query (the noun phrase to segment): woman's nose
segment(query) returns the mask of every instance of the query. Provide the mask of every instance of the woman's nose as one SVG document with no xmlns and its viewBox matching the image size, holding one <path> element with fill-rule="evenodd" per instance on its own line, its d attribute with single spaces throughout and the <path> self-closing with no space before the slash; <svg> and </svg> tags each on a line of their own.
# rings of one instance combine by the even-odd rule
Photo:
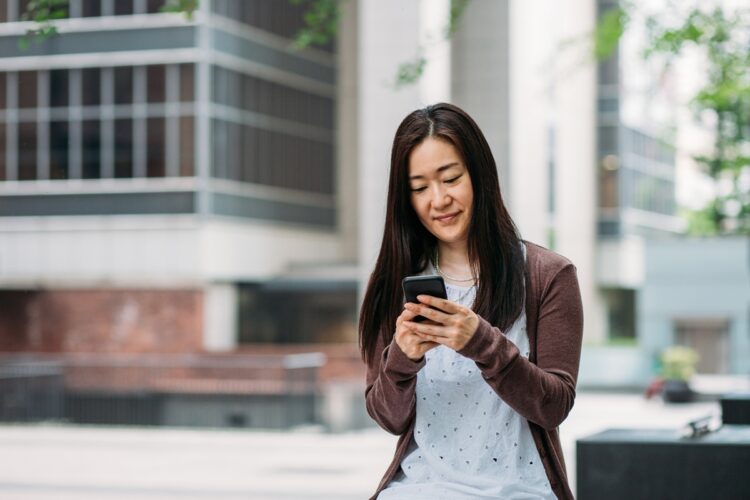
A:
<svg viewBox="0 0 750 500">
<path fill-rule="evenodd" d="M 433 189 L 432 196 L 432 205 L 437 208 L 449 205 L 450 203 L 450 198 L 446 190 L 439 186 Z"/>
</svg>

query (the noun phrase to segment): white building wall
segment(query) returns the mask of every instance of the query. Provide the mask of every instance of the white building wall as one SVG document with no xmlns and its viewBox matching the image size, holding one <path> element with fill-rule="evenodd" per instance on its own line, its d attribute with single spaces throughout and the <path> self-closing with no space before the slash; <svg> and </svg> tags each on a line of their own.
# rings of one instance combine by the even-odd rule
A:
<svg viewBox="0 0 750 500">
<path fill-rule="evenodd" d="M 358 58 L 359 69 L 358 158 L 359 177 L 358 182 L 359 240 L 360 287 L 364 288 L 375 263 L 380 247 L 384 224 L 391 145 L 396 129 L 403 118 L 421 105 L 418 86 L 413 85 L 396 91 L 393 86 L 399 64 L 418 56 L 419 34 L 420 3 L 400 0 L 379 0 L 375 1 L 363 1 L 358 4 L 359 51 Z"/>
<path fill-rule="evenodd" d="M 584 340 L 588 342 L 601 341 L 607 337 L 605 304 L 597 286 L 596 267 L 597 234 L 596 229 L 597 201 L 597 182 L 595 153 L 596 141 L 596 67 L 591 58 L 588 44 L 580 44 L 557 53 L 555 90 L 557 136 L 556 147 L 557 170 L 556 189 L 557 206 L 555 226 L 556 234 L 556 250 L 570 259 L 577 267 L 585 315 L 584 328 Z M 595 26 L 595 0 L 568 0 L 560 3 L 556 12 L 556 22 L 559 29 L 557 43 L 588 36 Z"/>
<path fill-rule="evenodd" d="M 452 59 L 451 85 L 452 101 L 471 115 L 483 132 L 490 146 L 497 165 L 502 195 L 507 206 L 512 206 L 514 195 L 510 182 L 511 176 L 509 134 L 508 37 L 508 6 L 510 2 L 490 0 L 471 0 L 461 18 L 451 43 Z"/>
<path fill-rule="evenodd" d="M 160 287 L 191 286 L 218 281 L 254 281 L 268 279 L 284 271 L 290 263 L 340 260 L 339 239 L 334 231 L 325 232 L 305 227 L 217 218 L 200 221 L 193 216 L 88 217 L 76 217 L 3 218 L 0 228 L 0 287 L 64 286 L 69 287 Z"/>
<path fill-rule="evenodd" d="M 550 183 L 548 172 L 549 145 L 548 130 L 553 112 L 549 90 L 555 76 L 549 63 L 553 60 L 556 41 L 550 34 L 550 29 L 556 21 L 550 14 L 555 8 L 543 0 L 509 1 L 509 64 L 508 68 L 510 97 L 510 122 L 509 133 L 511 173 L 510 178 L 511 202 L 509 209 L 525 239 L 547 246 L 548 210 L 548 195 Z"/>
</svg>

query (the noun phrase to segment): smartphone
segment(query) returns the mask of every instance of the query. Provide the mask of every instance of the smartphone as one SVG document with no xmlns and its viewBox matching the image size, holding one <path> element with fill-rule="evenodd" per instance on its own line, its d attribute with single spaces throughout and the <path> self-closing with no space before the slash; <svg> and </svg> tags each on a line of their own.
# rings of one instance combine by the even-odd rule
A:
<svg viewBox="0 0 750 500">
<path fill-rule="evenodd" d="M 444 281 L 442 277 L 437 275 L 427 275 L 425 276 L 413 276 L 405 277 L 402 281 L 402 286 L 406 302 L 419 303 L 417 295 L 428 295 L 444 299 L 448 299 Z M 427 320 L 422 316 L 416 316 L 412 321 L 419 322 Z"/>
</svg>

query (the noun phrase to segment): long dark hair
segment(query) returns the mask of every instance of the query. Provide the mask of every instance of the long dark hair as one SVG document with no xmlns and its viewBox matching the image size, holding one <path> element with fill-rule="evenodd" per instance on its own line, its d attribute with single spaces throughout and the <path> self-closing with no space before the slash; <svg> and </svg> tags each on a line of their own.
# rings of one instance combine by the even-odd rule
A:
<svg viewBox="0 0 750 500">
<path fill-rule="evenodd" d="M 373 362 L 378 336 L 387 346 L 393 338 L 396 319 L 403 309 L 402 278 L 424 270 L 436 248 L 437 240 L 421 223 L 411 204 L 409 177 L 409 157 L 414 148 L 429 137 L 441 138 L 452 144 L 460 154 L 468 170 L 474 192 L 472 217 L 469 228 L 468 246 L 469 258 L 474 275 L 481 276 L 473 311 L 504 331 L 511 326 L 523 308 L 524 272 L 523 252 L 518 231 L 503 203 L 495 161 L 484 135 L 471 117 L 457 106 L 445 103 L 439 103 L 410 113 L 401 123 L 396 132 L 392 148 L 385 226 L 379 256 L 368 283 L 359 319 L 359 345 L 363 359 L 368 364 Z"/>
</svg>

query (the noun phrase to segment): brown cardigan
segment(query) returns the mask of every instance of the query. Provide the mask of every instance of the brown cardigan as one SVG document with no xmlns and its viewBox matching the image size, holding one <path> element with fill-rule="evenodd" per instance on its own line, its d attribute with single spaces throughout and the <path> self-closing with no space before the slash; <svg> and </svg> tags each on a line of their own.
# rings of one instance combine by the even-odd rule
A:
<svg viewBox="0 0 750 500">
<path fill-rule="evenodd" d="M 474 336 L 459 353 L 475 361 L 487 383 L 503 400 L 527 420 L 553 491 L 559 499 L 574 499 L 567 478 L 558 429 L 573 406 L 581 350 L 583 319 L 582 305 L 575 267 L 569 260 L 543 247 L 524 241 L 527 249 L 526 282 L 526 312 L 530 351 L 528 360 L 521 356 L 516 346 L 498 329 L 480 317 L 480 324 Z M 369 415 L 386 431 L 400 436 L 394 457 L 371 500 L 375 499 L 397 472 L 411 440 L 415 422 L 415 390 L 418 372 L 425 364 L 424 358 L 417 362 L 407 357 L 394 340 L 387 347 L 381 338 L 376 347 L 375 362 L 367 368 L 366 405 Z"/>
</svg>

